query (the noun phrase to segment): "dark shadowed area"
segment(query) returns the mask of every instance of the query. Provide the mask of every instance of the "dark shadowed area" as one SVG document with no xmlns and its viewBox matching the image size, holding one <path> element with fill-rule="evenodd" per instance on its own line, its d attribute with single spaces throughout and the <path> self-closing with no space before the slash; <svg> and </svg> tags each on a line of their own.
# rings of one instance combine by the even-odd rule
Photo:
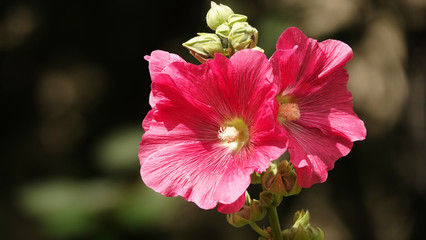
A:
<svg viewBox="0 0 426 240">
<path fill-rule="evenodd" d="M 148 64 L 142 57 L 158 49 L 178 54 L 191 63 L 196 61 L 181 44 L 201 32 L 209 31 L 204 17 L 210 6 L 210 1 L 155 1 L 117 0 L 105 1 L 1 0 L 0 5 L 0 102 L 2 111 L 0 225 L 2 239 L 167 239 L 179 240 L 257 239 L 257 235 L 248 227 L 234 228 L 226 222 L 226 217 L 215 210 L 202 210 L 180 198 L 166 198 L 145 186 L 139 174 L 138 146 L 143 133 L 141 122 L 150 108 L 148 101 L 150 86 Z M 268 57 L 272 56 L 278 36 L 289 26 L 297 26 L 309 37 L 321 40 L 332 38 L 346 42 L 353 48 L 354 58 L 348 63 L 349 87 L 353 95 L 355 111 L 367 126 L 367 140 L 355 143 L 349 155 L 337 161 L 326 182 L 303 190 L 299 195 L 286 199 L 279 209 L 283 227 L 289 227 L 295 210 L 308 209 L 311 215 L 311 224 L 323 228 L 327 240 L 375 239 L 392 240 L 422 239 L 425 235 L 426 193 L 426 116 L 425 111 L 426 67 L 426 0 L 267 0 L 229 1 L 218 2 L 230 6 L 236 13 L 247 14 L 249 23 L 259 30 L 259 45 Z"/>
</svg>

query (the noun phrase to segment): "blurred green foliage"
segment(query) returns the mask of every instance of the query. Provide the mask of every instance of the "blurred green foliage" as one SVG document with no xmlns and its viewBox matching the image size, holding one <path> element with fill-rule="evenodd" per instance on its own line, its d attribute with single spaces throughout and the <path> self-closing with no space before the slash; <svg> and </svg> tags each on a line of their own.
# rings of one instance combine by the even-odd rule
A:
<svg viewBox="0 0 426 240">
<path fill-rule="evenodd" d="M 115 187 L 111 183 L 104 180 L 79 182 L 75 182 L 68 180 L 52 179 L 46 182 L 31 186 L 27 186 L 23 191 L 21 196 L 22 206 L 26 211 L 39 219 L 48 233 L 55 237 L 62 238 L 69 236 L 79 236 L 90 231 L 97 227 L 98 221 L 96 218 L 97 215 L 111 208 L 117 204 L 120 193 L 119 188 Z"/>
<path fill-rule="evenodd" d="M 97 167 L 107 172 L 132 172 L 139 167 L 136 153 L 138 146 L 136 143 L 140 142 L 143 133 L 143 129 L 140 126 L 136 127 L 132 126 L 128 126 L 113 130 L 101 138 L 95 147 L 94 156 L 97 161 Z"/>
</svg>

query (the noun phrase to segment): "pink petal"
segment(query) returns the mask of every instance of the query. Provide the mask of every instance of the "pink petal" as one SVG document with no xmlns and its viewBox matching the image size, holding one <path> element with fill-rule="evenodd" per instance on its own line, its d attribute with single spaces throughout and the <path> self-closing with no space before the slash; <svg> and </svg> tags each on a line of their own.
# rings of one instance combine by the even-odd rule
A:
<svg viewBox="0 0 426 240">
<path fill-rule="evenodd" d="M 285 152 L 287 148 L 287 135 L 285 131 L 279 124 L 277 121 L 277 110 L 278 106 L 270 107 L 274 104 L 278 105 L 274 98 L 272 98 L 274 102 L 270 105 L 266 105 L 259 107 L 257 116 L 254 120 L 250 135 L 252 136 L 250 140 L 251 146 L 253 146 L 252 157 L 254 159 L 258 159 L 256 165 L 251 166 L 258 172 L 262 172 L 266 170 L 269 166 L 271 160 L 275 160 Z"/>
<path fill-rule="evenodd" d="M 153 83 L 152 89 L 155 95 L 157 90 L 164 91 L 168 89 L 174 92 L 173 96 L 168 93 L 164 94 L 172 103 L 176 101 L 184 101 L 187 103 L 180 104 L 180 108 L 188 109 L 193 109 L 193 111 L 201 111 L 198 115 L 202 114 L 216 124 L 221 121 L 220 116 L 235 115 L 235 112 L 238 107 L 237 102 L 233 93 L 233 86 L 229 83 L 233 80 L 234 71 L 229 61 L 226 57 L 220 55 L 213 61 L 209 61 L 205 64 L 197 66 L 189 63 L 174 63 L 165 68 L 163 72 Z M 194 116 L 188 115 L 193 120 Z M 217 67 L 214 65 L 220 65 Z"/>
<path fill-rule="evenodd" d="M 144 57 L 149 63 L 149 69 L 152 80 L 153 79 L 160 73 L 162 72 L 164 68 L 168 66 L 170 63 L 177 62 L 185 62 L 180 56 L 166 52 L 166 51 L 157 50 L 152 52 L 150 56 L 146 56 Z"/>
<path fill-rule="evenodd" d="M 337 40 L 329 39 L 322 42 L 318 43 L 321 50 L 326 56 L 326 61 L 325 61 L 322 73 L 318 77 L 320 78 L 325 77 L 330 74 L 335 70 L 345 66 L 348 61 L 353 58 L 353 53 L 351 48 L 345 43 Z"/>
<path fill-rule="evenodd" d="M 151 77 L 151 79 L 155 79 L 157 75 L 163 71 L 163 69 L 173 62 L 184 62 L 184 60 L 177 55 L 175 54 L 171 54 L 167 52 L 159 50 L 157 50 L 152 52 L 150 56 L 146 56 L 144 57 L 149 63 L 149 69 Z M 151 107 L 155 107 L 157 101 L 152 92 L 151 90 L 149 98 L 149 103 Z"/>
<path fill-rule="evenodd" d="M 154 96 L 152 91 L 151 90 L 149 97 L 149 103 L 152 108 L 154 108 L 157 102 L 157 100 Z"/>
<path fill-rule="evenodd" d="M 325 135 L 319 130 L 315 128 L 306 128 L 294 123 L 289 123 L 288 131 L 289 133 L 289 152 L 291 156 L 291 161 L 295 169 L 298 176 L 298 182 L 300 186 L 306 188 L 315 183 L 323 182 L 327 179 L 328 171 L 332 169 L 336 160 L 339 158 L 348 154 L 353 144 L 351 140 L 342 136 L 336 135 L 332 137 Z"/>
<path fill-rule="evenodd" d="M 251 50 L 244 50 L 236 53 L 230 59 L 235 69 L 236 74 L 235 83 L 235 92 L 232 93 L 240 98 L 238 100 L 243 111 L 249 111 L 245 108 L 258 106 L 262 105 L 265 99 L 253 94 L 258 94 L 262 96 L 266 95 L 272 91 L 276 91 L 276 89 L 271 89 L 271 84 L 273 81 L 272 69 L 265 55 L 259 51 Z M 241 102 L 243 101 L 249 101 L 247 102 Z"/>
<path fill-rule="evenodd" d="M 218 208 L 216 209 L 220 212 L 226 214 L 230 214 L 238 211 L 244 206 L 246 198 L 244 192 L 234 203 L 228 204 L 219 204 Z"/>
<path fill-rule="evenodd" d="M 297 81 L 297 77 L 299 72 L 300 66 L 300 62 L 296 56 L 295 53 L 298 47 L 296 44 L 293 49 L 283 50 L 277 50 L 270 59 L 271 66 L 273 67 L 273 72 L 275 77 L 274 80 L 275 83 L 278 87 L 278 92 L 285 95 L 288 92 L 292 92 L 290 87 L 295 85 Z"/>
<path fill-rule="evenodd" d="M 321 130 L 326 135 L 332 137 L 335 135 L 340 135 L 345 137 L 352 141 L 356 141 L 365 139 L 366 131 L 363 121 L 359 119 L 353 110 L 352 98 L 351 94 L 347 89 L 346 85 L 348 77 L 345 69 L 341 68 L 328 75 L 330 76 L 326 79 L 323 80 L 327 83 L 321 90 L 302 99 L 298 103 L 301 114 L 301 118 L 297 122 L 306 127 L 313 127 Z"/>
<path fill-rule="evenodd" d="M 300 98 L 312 93 L 320 90 L 326 83 L 324 80 L 327 76 L 337 69 L 346 65 L 347 61 L 352 58 L 352 51 L 350 47 L 344 43 L 336 40 L 329 40 L 319 43 L 314 39 L 308 38 L 297 28 L 288 28 L 280 37 L 277 42 L 277 50 L 293 49 L 296 45 L 295 55 L 299 62 L 299 68 L 297 76 L 297 82 L 285 90 L 296 98 Z"/>
<path fill-rule="evenodd" d="M 150 127 L 150 124 L 152 120 L 155 113 L 155 112 L 154 108 L 153 110 L 149 111 L 145 117 L 142 123 L 142 126 L 145 131 L 148 131 Z"/>
<path fill-rule="evenodd" d="M 249 175 L 232 173 L 235 184 L 230 185 L 226 182 L 230 180 L 225 176 L 231 172 L 226 167 L 226 161 L 231 161 L 223 156 L 216 157 L 197 143 L 188 141 L 167 147 L 163 147 L 149 158 L 145 162 L 141 169 L 142 178 L 146 185 L 167 196 L 182 196 L 187 200 L 196 203 L 200 208 L 207 209 L 214 208 L 220 201 L 228 204 L 236 201 L 241 194 L 247 188 L 250 183 Z M 174 158 L 170 159 L 170 154 L 173 154 Z M 174 154 L 181 154 L 181 158 Z M 216 162 L 215 161 L 222 160 L 223 162 Z"/>
<path fill-rule="evenodd" d="M 296 45 L 298 47 L 294 53 L 299 63 L 296 85 L 292 87 L 294 92 L 296 92 L 302 96 L 311 92 L 322 86 L 322 82 L 317 82 L 317 76 L 321 73 L 323 64 L 322 53 L 319 49 L 318 45 L 316 40 L 307 37 L 298 29 L 293 27 L 285 30 L 279 38 L 277 42 L 276 48 L 279 50 L 293 49 Z M 294 96 L 299 97 L 301 96 Z"/>
</svg>

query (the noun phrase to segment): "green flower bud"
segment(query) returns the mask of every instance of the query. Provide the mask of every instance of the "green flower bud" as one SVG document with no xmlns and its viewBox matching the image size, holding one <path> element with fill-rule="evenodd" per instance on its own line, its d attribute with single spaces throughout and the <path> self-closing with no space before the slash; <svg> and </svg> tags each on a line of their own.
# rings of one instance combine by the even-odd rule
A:
<svg viewBox="0 0 426 240">
<path fill-rule="evenodd" d="M 230 16 L 235 13 L 227 6 L 222 4 L 218 5 L 214 2 L 212 0 L 211 5 L 211 7 L 206 16 L 206 20 L 207 24 L 212 30 L 216 30 L 218 26 L 219 26 L 228 20 L 229 16 Z"/>
<path fill-rule="evenodd" d="M 230 28 L 228 24 L 226 23 L 224 23 L 217 27 L 216 31 L 215 32 L 216 34 L 225 39 L 227 39 L 231 29 Z"/>
<path fill-rule="evenodd" d="M 231 27 L 234 23 L 239 22 L 246 22 L 247 20 L 247 16 L 239 14 L 233 14 L 229 16 L 227 21 Z"/>
<path fill-rule="evenodd" d="M 303 240 L 307 239 L 316 240 L 323 240 L 324 238 L 324 233 L 319 227 L 315 228 L 311 226 L 310 227 L 309 218 L 309 213 L 307 210 L 306 212 L 302 210 L 295 213 L 295 215 L 293 219 L 293 225 L 291 228 L 283 230 L 283 236 L 285 240 Z"/>
<path fill-rule="evenodd" d="M 248 204 L 244 205 L 242 209 L 236 213 L 230 214 L 227 215 L 227 220 L 232 226 L 237 227 L 241 227 L 252 222 L 258 221 L 263 219 L 265 217 L 266 213 L 266 209 L 262 207 L 259 201 L 254 199 Z"/>
<path fill-rule="evenodd" d="M 262 178 L 262 184 L 265 189 L 270 192 L 277 195 L 283 196 L 287 196 L 294 195 L 300 193 L 301 189 L 297 182 L 297 177 L 296 173 L 294 169 L 288 162 L 289 161 L 283 160 L 277 167 L 275 164 L 271 164 L 271 165 L 263 175 Z"/>
<path fill-rule="evenodd" d="M 237 22 L 245 22 L 247 19 L 247 17 L 243 15 L 236 14 L 232 14 L 229 18 L 228 21 L 226 21 L 220 25 L 216 28 L 215 33 L 224 39 L 228 39 L 231 29 L 232 25 Z"/>
<path fill-rule="evenodd" d="M 257 29 L 251 26 L 246 22 L 235 22 L 232 26 L 231 30 L 228 36 L 228 39 L 233 49 L 237 50 L 238 51 L 249 48 L 253 48 L 257 45 L 258 39 L 258 33 Z"/>
<path fill-rule="evenodd" d="M 215 53 L 223 53 L 224 50 L 220 39 L 216 34 L 202 33 L 198 33 L 199 36 L 193 38 L 184 43 L 183 46 L 189 50 L 191 54 L 201 62 L 205 62 L 207 59 L 211 59 L 214 58 Z"/>
</svg>

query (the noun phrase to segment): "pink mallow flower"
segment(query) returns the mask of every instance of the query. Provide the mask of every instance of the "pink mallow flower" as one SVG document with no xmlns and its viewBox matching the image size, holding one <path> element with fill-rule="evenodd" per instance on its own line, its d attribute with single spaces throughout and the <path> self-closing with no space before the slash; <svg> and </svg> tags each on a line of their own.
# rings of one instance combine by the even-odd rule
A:
<svg viewBox="0 0 426 240">
<path fill-rule="evenodd" d="M 155 51 L 147 58 L 152 81 L 150 103 L 153 109 L 149 111 L 142 124 L 145 131 L 140 144 L 139 151 L 142 178 L 146 185 L 166 196 L 180 196 L 197 204 L 201 209 L 212 209 L 219 205 L 218 211 L 225 213 L 237 212 L 245 203 L 245 192 L 250 183 L 250 176 L 254 171 L 261 172 L 267 168 L 272 160 L 276 159 L 286 150 L 285 133 L 277 123 L 278 104 L 275 99 L 277 89 L 272 76 L 272 68 L 264 54 L 254 50 L 244 50 L 238 52 L 229 59 L 218 53 L 214 59 L 200 65 L 194 65 L 186 62 L 179 56 L 162 51 Z"/>
<path fill-rule="evenodd" d="M 309 187 L 313 184 L 326 181 L 328 171 L 333 168 L 336 160 L 348 154 L 353 146 L 353 142 L 365 139 L 366 131 L 364 124 L 353 111 L 352 96 L 347 87 L 348 75 L 344 67 L 353 55 L 351 48 L 344 43 L 336 40 L 327 40 L 319 43 L 315 40 L 307 37 L 297 28 L 288 28 L 279 38 L 276 46 L 277 50 L 270 59 L 278 89 L 277 100 L 279 104 L 278 120 L 287 133 L 288 147 L 292 162 L 298 176 L 299 185 L 303 187 Z"/>
</svg>

